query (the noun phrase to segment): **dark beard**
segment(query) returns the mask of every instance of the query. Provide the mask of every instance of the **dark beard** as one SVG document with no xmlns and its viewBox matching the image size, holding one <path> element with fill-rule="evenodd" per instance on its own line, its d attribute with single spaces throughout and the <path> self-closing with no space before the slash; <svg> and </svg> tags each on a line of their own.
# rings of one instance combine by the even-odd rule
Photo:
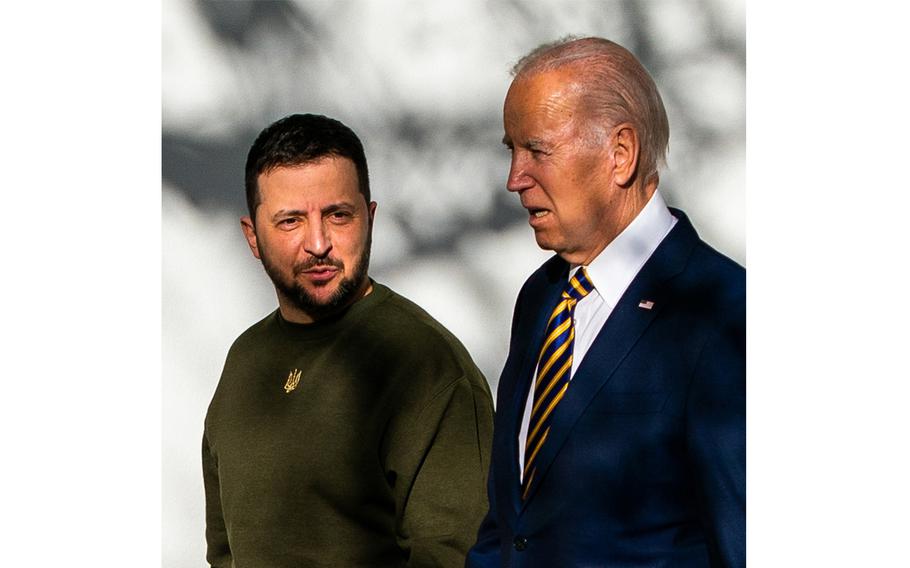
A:
<svg viewBox="0 0 910 568">
<path fill-rule="evenodd" d="M 314 320 L 322 319 L 333 314 L 353 302 L 355 296 L 361 291 L 363 284 L 366 279 L 369 265 L 371 245 L 371 236 L 370 234 L 363 253 L 358 260 L 350 277 L 342 279 L 334 293 L 325 301 L 319 301 L 308 293 L 296 280 L 296 276 L 303 271 L 319 266 L 332 266 L 344 270 L 344 263 L 340 260 L 325 258 L 321 259 L 313 258 L 304 263 L 294 266 L 292 279 L 288 282 L 270 261 L 269 257 L 260 250 L 261 261 L 266 272 L 278 291 L 285 297 L 294 303 L 297 308 L 308 315 Z"/>
</svg>

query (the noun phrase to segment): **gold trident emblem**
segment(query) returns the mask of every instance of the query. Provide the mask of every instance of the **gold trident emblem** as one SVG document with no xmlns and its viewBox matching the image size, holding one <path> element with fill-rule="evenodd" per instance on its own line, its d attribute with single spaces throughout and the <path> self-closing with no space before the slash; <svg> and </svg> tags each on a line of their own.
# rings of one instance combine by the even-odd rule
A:
<svg viewBox="0 0 910 568">
<path fill-rule="evenodd" d="M 289 374 L 286 382 L 284 386 L 285 393 L 289 393 L 292 391 L 298 386 L 301 376 L 301 371 L 294 369 Z"/>
</svg>

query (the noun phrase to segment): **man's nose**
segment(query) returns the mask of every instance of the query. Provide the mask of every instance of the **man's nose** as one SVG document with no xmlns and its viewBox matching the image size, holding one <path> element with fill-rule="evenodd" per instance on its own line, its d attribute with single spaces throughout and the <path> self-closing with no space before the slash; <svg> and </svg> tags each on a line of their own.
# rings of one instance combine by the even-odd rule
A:
<svg viewBox="0 0 910 568">
<path fill-rule="evenodd" d="M 325 223 L 320 220 L 310 224 L 307 230 L 306 240 L 304 244 L 304 249 L 313 256 L 319 258 L 325 257 L 330 251 L 332 247 L 330 232 L 326 230 Z"/>
<path fill-rule="evenodd" d="M 534 185 L 534 181 L 527 173 L 525 160 L 520 157 L 518 152 L 513 152 L 508 179 L 506 186 L 508 191 L 517 192 L 527 189 Z"/>
</svg>

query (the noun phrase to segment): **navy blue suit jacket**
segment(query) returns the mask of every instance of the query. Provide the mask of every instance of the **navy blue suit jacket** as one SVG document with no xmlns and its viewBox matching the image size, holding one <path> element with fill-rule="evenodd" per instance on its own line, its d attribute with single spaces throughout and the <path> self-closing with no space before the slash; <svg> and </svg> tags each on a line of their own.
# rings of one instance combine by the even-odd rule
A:
<svg viewBox="0 0 910 568">
<path fill-rule="evenodd" d="M 555 256 L 530 276 L 518 295 L 513 320 L 509 354 L 498 387 L 492 458 L 488 489 L 490 508 L 466 563 L 470 567 L 670 567 L 745 566 L 745 270 L 701 241 L 684 213 L 671 209 L 678 222 L 632 281 L 577 369 L 565 396 L 554 412 L 549 438 L 537 456 L 536 482 L 524 503 L 520 497 L 517 437 L 547 319 L 566 281 L 569 265 Z M 643 301 L 653 301 L 651 310 L 638 305 Z"/>
</svg>

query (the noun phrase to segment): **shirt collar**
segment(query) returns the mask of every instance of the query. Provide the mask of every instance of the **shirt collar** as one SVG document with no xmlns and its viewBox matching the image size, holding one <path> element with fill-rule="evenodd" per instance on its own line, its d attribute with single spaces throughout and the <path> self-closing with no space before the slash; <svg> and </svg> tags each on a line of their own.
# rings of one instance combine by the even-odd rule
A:
<svg viewBox="0 0 910 568">
<path fill-rule="evenodd" d="M 615 306 L 638 272 L 676 222 L 659 191 L 655 191 L 645 206 L 632 221 L 586 268 L 589 278 L 598 293 L 611 307 Z M 577 268 L 570 271 L 569 278 L 573 276 Z"/>
</svg>

